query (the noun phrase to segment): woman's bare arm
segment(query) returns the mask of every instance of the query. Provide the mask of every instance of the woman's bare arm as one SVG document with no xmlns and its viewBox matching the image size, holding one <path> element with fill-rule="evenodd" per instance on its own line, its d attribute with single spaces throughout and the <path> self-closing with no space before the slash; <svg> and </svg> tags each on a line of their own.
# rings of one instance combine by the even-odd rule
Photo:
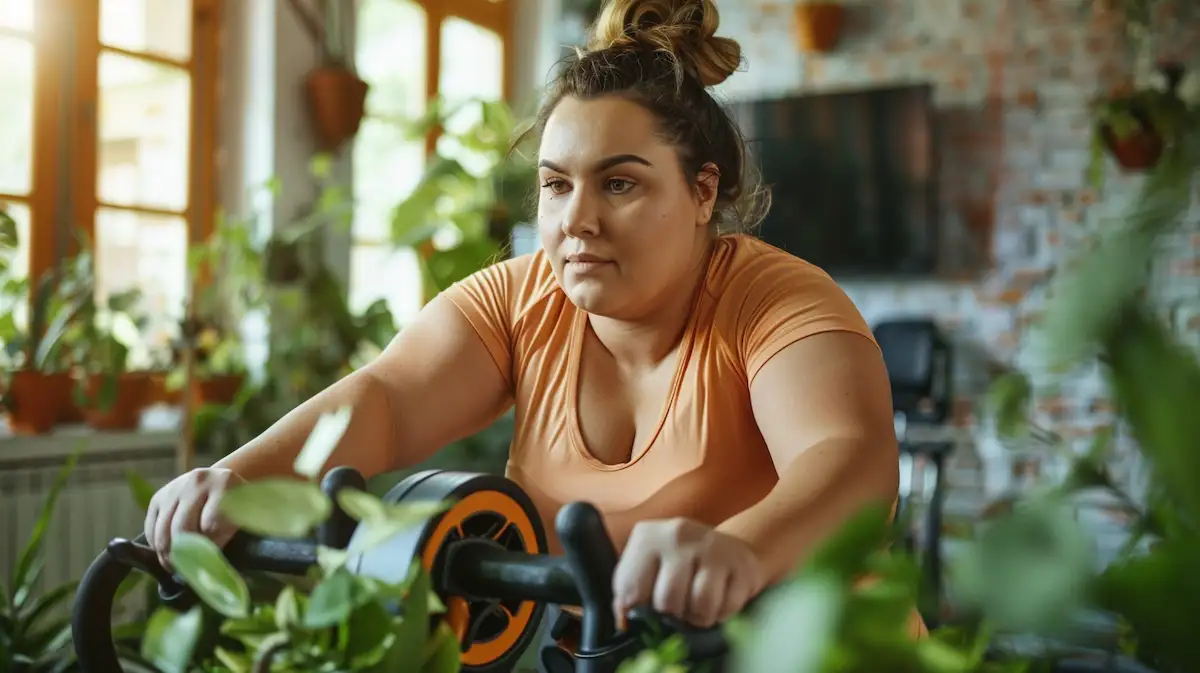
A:
<svg viewBox="0 0 1200 673">
<path fill-rule="evenodd" d="M 326 463 L 326 469 L 343 465 L 353 467 L 369 476 L 420 463 L 443 446 L 485 428 L 511 404 L 510 393 L 485 346 L 455 305 L 439 296 L 422 309 L 416 320 L 403 330 L 376 360 L 366 365 L 293 410 L 258 437 L 216 463 L 214 467 L 229 469 L 248 481 L 270 476 L 292 476 L 292 463 L 321 415 L 346 406 L 353 408 L 351 420 L 337 448 Z"/>
</svg>

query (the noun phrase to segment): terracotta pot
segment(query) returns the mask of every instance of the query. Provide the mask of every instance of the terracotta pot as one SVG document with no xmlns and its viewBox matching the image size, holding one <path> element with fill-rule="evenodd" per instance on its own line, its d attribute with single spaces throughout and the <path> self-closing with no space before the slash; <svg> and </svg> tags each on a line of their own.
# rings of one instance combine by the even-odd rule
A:
<svg viewBox="0 0 1200 673">
<path fill-rule="evenodd" d="M 214 376 L 196 380 L 193 394 L 196 405 L 212 404 L 217 405 L 228 405 L 234 401 L 244 382 L 245 376 L 240 374 Z"/>
<path fill-rule="evenodd" d="M 156 404 L 176 405 L 182 403 L 182 389 L 170 390 L 167 386 L 168 373 L 163 372 L 146 372 L 147 379 L 144 403 L 148 406 Z"/>
<path fill-rule="evenodd" d="M 1106 124 L 1100 128 L 1101 136 L 1108 150 L 1120 167 L 1127 171 L 1139 171 L 1151 168 L 1157 164 L 1163 152 L 1163 141 L 1161 136 L 1147 120 L 1139 120 L 1140 128 L 1123 138 L 1118 138 Z"/>
<path fill-rule="evenodd" d="M 22 434 L 44 434 L 50 431 L 62 418 L 64 410 L 70 405 L 73 381 L 68 373 L 49 373 L 21 370 L 13 373 L 11 385 L 11 393 L 14 408 L 9 412 L 9 421 L 15 433 Z"/>
<path fill-rule="evenodd" d="M 336 66 L 324 66 L 311 71 L 307 78 L 307 86 L 313 119 L 322 149 L 332 152 L 357 133 L 365 111 L 366 96 L 369 88 L 367 83 L 345 68 Z"/>
<path fill-rule="evenodd" d="M 839 2 L 801 2 L 795 6 L 795 28 L 798 41 L 803 51 L 813 53 L 822 53 L 830 51 L 835 47 L 840 37 L 845 18 L 845 7 Z"/>
<path fill-rule="evenodd" d="M 111 407 L 103 410 L 96 405 L 84 409 L 85 420 L 90 427 L 102 430 L 130 430 L 137 429 L 150 384 L 150 376 L 146 373 L 127 373 L 118 375 L 116 397 Z M 95 399 L 104 381 L 104 377 L 100 375 L 89 375 L 87 381 L 87 392 L 89 399 Z"/>
</svg>

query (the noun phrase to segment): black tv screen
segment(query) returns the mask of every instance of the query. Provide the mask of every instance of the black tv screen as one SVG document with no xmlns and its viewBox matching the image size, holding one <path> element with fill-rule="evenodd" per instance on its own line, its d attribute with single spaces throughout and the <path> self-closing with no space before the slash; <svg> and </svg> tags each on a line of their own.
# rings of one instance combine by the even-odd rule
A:
<svg viewBox="0 0 1200 673">
<path fill-rule="evenodd" d="M 932 91 L 929 85 L 906 85 L 897 87 L 815 94 L 772 100 L 732 103 L 731 110 L 741 125 L 750 153 L 772 195 L 772 205 L 757 235 L 765 241 L 819 266 L 835 277 L 927 275 L 935 270 L 938 221 L 935 141 L 932 122 Z"/>
</svg>

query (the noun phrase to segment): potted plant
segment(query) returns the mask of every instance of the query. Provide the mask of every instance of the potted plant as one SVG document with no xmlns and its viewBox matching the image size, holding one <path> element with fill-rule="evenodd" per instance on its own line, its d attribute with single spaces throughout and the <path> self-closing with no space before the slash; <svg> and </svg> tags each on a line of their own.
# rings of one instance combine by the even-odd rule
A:
<svg viewBox="0 0 1200 673">
<path fill-rule="evenodd" d="M 265 268 L 264 254 L 254 242 L 255 220 L 229 217 L 222 213 L 217 218 L 214 230 L 204 242 L 190 249 L 188 261 L 193 287 L 188 313 L 181 328 L 182 339 L 175 350 L 175 367 L 167 386 L 176 390 L 183 386 L 186 373 L 183 368 L 182 349 L 190 347 L 194 355 L 191 377 L 195 400 L 201 406 L 206 404 L 229 405 L 245 382 L 248 374 L 243 344 L 240 334 L 243 319 L 266 305 Z"/>
<path fill-rule="evenodd" d="M 824 53 L 834 50 L 840 38 L 845 19 L 846 9 L 842 2 L 834 0 L 799 0 L 794 8 L 794 15 L 796 36 L 802 50 L 809 53 Z"/>
<path fill-rule="evenodd" d="M 1197 126 L 1200 118 L 1179 95 L 1178 87 L 1185 74 L 1183 66 L 1169 62 L 1161 67 L 1162 86 L 1145 88 L 1125 93 L 1117 93 L 1093 105 L 1092 156 L 1090 166 L 1092 182 L 1098 186 L 1103 174 L 1103 159 L 1106 154 L 1111 156 L 1124 171 L 1144 171 L 1157 166 L 1165 151 L 1173 151 L 1179 147 L 1179 140 L 1184 132 Z"/>
<path fill-rule="evenodd" d="M 335 0 L 320 0 L 320 6 L 324 15 L 323 20 L 315 16 L 298 0 L 289 0 L 290 6 L 320 50 L 322 63 L 308 74 L 306 84 L 313 121 L 323 150 L 335 153 L 346 140 L 356 135 L 364 115 L 368 84 L 355 73 L 343 42 L 343 26 L 347 25 L 345 12 L 352 11 L 354 4 Z"/>
<path fill-rule="evenodd" d="M 509 152 L 517 125 L 512 112 L 505 102 L 474 99 L 452 106 L 440 99 L 432 102 L 428 114 L 412 124 L 408 132 L 415 137 L 424 137 L 432 128 L 444 129 L 438 141 L 438 150 L 414 191 L 393 209 L 391 235 L 394 246 L 416 248 L 427 284 L 426 299 L 496 260 L 510 243 L 514 225 L 532 221 L 531 193 L 536 181 L 536 167 L 520 152 Z M 469 108 L 478 108 L 477 122 L 456 132 L 450 119 Z"/>
<path fill-rule="evenodd" d="M 171 561 L 177 574 L 194 590 L 201 603 L 183 613 L 162 606 L 149 619 L 140 651 L 144 659 L 165 673 L 235 671 L 347 671 L 378 672 L 408 670 L 435 673 L 459 671 L 458 638 L 447 624 L 429 618 L 445 611 L 432 590 L 428 576 L 415 565 L 409 581 L 395 585 L 358 576 L 344 566 L 350 555 L 413 527 L 443 509 L 441 504 L 388 505 L 369 493 L 347 489 L 338 495 L 339 505 L 373 534 L 355 539 L 362 546 L 348 550 L 321 549 L 320 566 L 301 579 L 284 579 L 281 590 L 270 596 L 254 598 L 244 578 L 230 566 L 219 548 L 204 536 L 185 533 L 172 537 Z M 329 516 L 333 505 L 315 481 L 349 421 L 349 408 L 322 417 L 293 468 L 303 479 L 266 480 L 238 486 L 221 499 L 221 513 L 243 530 L 260 535 L 282 538 L 303 538 Z M 399 614 L 388 608 L 399 603 Z"/>
<path fill-rule="evenodd" d="M 5 362 L 4 405 L 8 412 L 10 423 L 18 433 L 41 434 L 49 431 L 57 423 L 72 420 L 71 382 L 67 353 L 63 343 L 65 332 L 77 321 L 89 298 L 90 283 L 79 275 L 81 269 L 69 259 L 41 275 L 31 293 L 29 278 L 13 276 L 11 255 L 18 247 L 16 225 L 7 214 L 0 210 L 0 302 L 4 303 L 0 317 L 0 339 L 3 343 Z M 27 302 L 30 308 L 28 325 L 21 325 L 18 320 L 19 307 Z"/>
<path fill-rule="evenodd" d="M 72 350 L 76 378 L 75 399 L 90 426 L 97 429 L 137 429 L 150 386 L 150 372 L 133 370 L 131 354 L 141 338 L 147 319 L 137 311 L 142 294 L 137 288 L 109 295 L 104 302 L 88 302 L 79 322 L 65 336 Z"/>
</svg>

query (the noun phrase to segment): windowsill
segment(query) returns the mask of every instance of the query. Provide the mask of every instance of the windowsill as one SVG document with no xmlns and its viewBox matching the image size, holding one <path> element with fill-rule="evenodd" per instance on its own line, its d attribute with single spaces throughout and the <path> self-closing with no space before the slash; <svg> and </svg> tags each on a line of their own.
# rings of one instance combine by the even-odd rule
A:
<svg viewBox="0 0 1200 673">
<path fill-rule="evenodd" d="M 76 452 L 84 454 L 100 454 L 124 451 L 174 451 L 181 435 L 175 430 L 144 429 L 120 431 L 101 431 L 82 424 L 60 426 L 45 435 L 21 435 L 9 434 L 6 427 L 4 435 L 0 435 L 0 463 L 34 460 L 63 459 Z"/>
</svg>

